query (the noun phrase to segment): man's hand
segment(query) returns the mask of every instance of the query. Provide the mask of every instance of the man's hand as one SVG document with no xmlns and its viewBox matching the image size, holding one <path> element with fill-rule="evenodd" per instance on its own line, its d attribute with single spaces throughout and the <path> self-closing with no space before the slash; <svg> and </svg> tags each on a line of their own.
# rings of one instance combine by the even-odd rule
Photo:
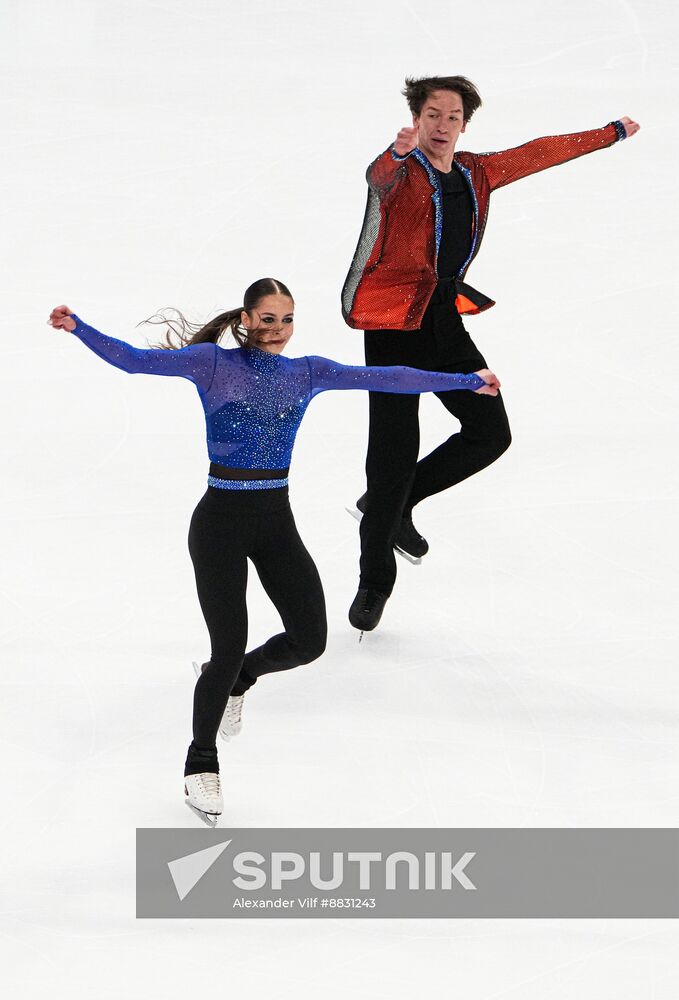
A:
<svg viewBox="0 0 679 1000">
<path fill-rule="evenodd" d="M 619 119 L 625 127 L 626 136 L 629 137 L 639 131 L 640 125 L 627 116 L 626 116 Z"/>
<path fill-rule="evenodd" d="M 72 318 L 72 312 L 67 306 L 64 305 L 53 308 L 47 323 L 56 329 L 64 329 L 70 332 L 75 329 L 76 323 Z"/>
<path fill-rule="evenodd" d="M 502 385 L 496 375 L 488 369 L 483 369 L 473 373 L 475 374 L 483 379 L 487 384 L 473 391 L 478 394 L 487 394 L 493 396 L 497 396 L 498 390 Z"/>
<path fill-rule="evenodd" d="M 395 151 L 398 156 L 405 156 L 417 147 L 419 136 L 419 129 L 416 127 L 405 127 L 400 130 L 394 143 L 394 147 Z"/>
</svg>

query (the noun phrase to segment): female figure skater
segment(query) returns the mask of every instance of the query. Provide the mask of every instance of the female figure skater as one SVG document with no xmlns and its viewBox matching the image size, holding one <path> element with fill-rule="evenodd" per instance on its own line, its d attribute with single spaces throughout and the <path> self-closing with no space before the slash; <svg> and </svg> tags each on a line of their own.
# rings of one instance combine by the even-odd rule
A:
<svg viewBox="0 0 679 1000">
<path fill-rule="evenodd" d="M 243 307 L 224 312 L 193 333 L 185 320 L 177 333 L 182 346 L 177 349 L 169 336 L 158 348 L 140 349 L 96 331 L 65 306 L 55 307 L 48 322 L 55 328 L 70 331 L 102 359 L 127 372 L 180 376 L 195 384 L 205 411 L 210 465 L 207 489 L 192 514 L 188 539 L 199 599 L 211 639 L 211 657 L 199 674 L 194 693 L 193 734 L 184 769 L 186 804 L 212 827 L 223 809 L 216 741 L 218 729 L 227 737 L 238 732 L 244 694 L 262 675 L 311 662 L 324 652 L 327 631 L 324 596 L 319 574 L 296 529 L 288 498 L 288 468 L 297 430 L 312 396 L 329 389 L 356 389 L 402 393 L 463 389 L 496 396 L 500 383 L 487 368 L 473 374 L 449 374 L 406 368 L 345 366 L 322 357 L 285 358 L 280 355 L 293 333 L 293 298 L 284 283 L 267 277 L 254 282 L 245 292 Z M 246 587 L 248 557 L 254 565 L 265 590 L 281 616 L 285 630 L 246 654 L 247 628 Z M 229 350 L 217 345 L 224 332 L 231 331 L 239 346 Z"/>
</svg>

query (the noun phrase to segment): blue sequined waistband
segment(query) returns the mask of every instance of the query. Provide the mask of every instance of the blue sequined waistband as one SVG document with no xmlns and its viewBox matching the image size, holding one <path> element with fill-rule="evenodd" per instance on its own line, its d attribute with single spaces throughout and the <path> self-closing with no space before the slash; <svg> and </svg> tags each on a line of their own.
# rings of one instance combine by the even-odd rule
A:
<svg viewBox="0 0 679 1000">
<path fill-rule="evenodd" d="M 246 480 L 224 479 L 209 475 L 207 481 L 210 486 L 226 490 L 259 490 L 284 487 L 288 486 L 288 478 L 280 479 L 256 479 Z"/>
</svg>

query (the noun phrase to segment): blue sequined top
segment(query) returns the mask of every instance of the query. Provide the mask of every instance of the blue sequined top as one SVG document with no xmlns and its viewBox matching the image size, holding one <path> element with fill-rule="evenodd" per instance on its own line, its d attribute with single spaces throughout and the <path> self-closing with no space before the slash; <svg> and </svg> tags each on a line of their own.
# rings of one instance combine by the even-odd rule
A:
<svg viewBox="0 0 679 1000">
<path fill-rule="evenodd" d="M 376 367 L 349 366 L 318 356 L 290 358 L 252 347 L 225 349 L 213 343 L 193 344 L 180 349 L 138 348 L 99 332 L 73 314 L 76 325 L 73 333 L 96 354 L 111 364 L 129 373 L 143 373 L 187 378 L 196 386 L 205 412 L 208 453 L 211 461 L 232 469 L 255 470 L 285 470 L 289 465 L 296 435 L 307 406 L 318 392 L 336 389 L 357 389 L 396 393 L 438 392 L 458 389 L 475 390 L 486 384 L 475 374 L 451 374 L 424 371 L 402 366 Z M 221 479 L 209 476 L 208 483 L 226 489 L 257 489 L 286 486 L 287 478 Z"/>
</svg>

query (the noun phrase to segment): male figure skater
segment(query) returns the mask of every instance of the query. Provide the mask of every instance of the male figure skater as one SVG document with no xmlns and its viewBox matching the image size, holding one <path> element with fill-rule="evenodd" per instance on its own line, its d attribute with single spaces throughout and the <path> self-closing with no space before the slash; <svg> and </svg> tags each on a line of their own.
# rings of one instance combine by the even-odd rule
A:
<svg viewBox="0 0 679 1000">
<path fill-rule="evenodd" d="M 463 325 L 462 316 L 479 313 L 496 303 L 462 281 L 479 250 L 485 229 L 491 192 L 513 181 L 615 143 L 637 132 L 640 125 L 626 117 L 590 131 L 539 138 L 507 151 L 478 154 L 454 151 L 481 99 L 474 84 L 463 76 L 407 79 L 404 91 L 412 116 L 412 127 L 401 128 L 394 143 L 371 163 L 366 172 L 369 189 L 361 236 L 342 291 L 342 314 L 349 327 L 364 329 L 366 365 L 405 365 L 417 368 L 465 373 L 488 367 Z M 359 500 L 361 548 L 359 589 L 348 614 L 351 624 L 362 631 L 376 628 L 396 578 L 394 547 L 416 563 L 429 549 L 413 525 L 412 510 L 422 499 L 445 490 L 493 463 L 508 447 L 512 438 L 501 395 L 483 399 L 472 393 L 444 392 L 435 394 L 460 423 L 460 430 L 418 463 L 419 438 L 418 397 L 370 392 L 370 427 L 366 463 L 367 491 Z"/>
</svg>

